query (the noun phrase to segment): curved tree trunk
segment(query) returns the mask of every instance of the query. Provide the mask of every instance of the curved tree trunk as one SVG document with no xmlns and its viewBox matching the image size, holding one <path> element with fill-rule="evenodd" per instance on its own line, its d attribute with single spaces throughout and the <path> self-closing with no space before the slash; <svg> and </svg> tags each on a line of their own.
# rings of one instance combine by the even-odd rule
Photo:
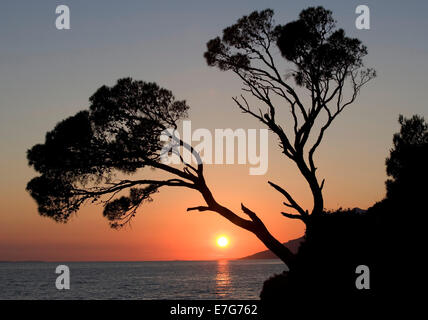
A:
<svg viewBox="0 0 428 320">
<path fill-rule="evenodd" d="M 299 157 L 295 161 L 300 171 L 309 185 L 313 198 L 313 207 L 311 215 L 315 216 L 319 215 L 323 212 L 324 208 L 324 202 L 323 198 L 322 191 L 323 184 L 319 185 L 315 172 L 315 168 L 312 170 L 308 167 L 303 158 L 303 154 Z"/>
<path fill-rule="evenodd" d="M 295 255 L 286 247 L 270 234 L 268 230 L 264 227 L 265 230 L 262 228 L 252 232 L 265 244 L 265 246 L 271 251 L 288 266 L 289 269 L 291 269 L 293 265 Z"/>
</svg>

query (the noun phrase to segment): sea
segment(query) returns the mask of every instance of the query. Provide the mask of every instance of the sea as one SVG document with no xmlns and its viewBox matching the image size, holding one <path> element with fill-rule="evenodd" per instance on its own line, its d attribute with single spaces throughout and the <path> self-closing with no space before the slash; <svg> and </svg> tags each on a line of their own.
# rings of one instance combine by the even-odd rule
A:
<svg viewBox="0 0 428 320">
<path fill-rule="evenodd" d="M 275 274 L 281 273 L 288 268 L 279 260 L 221 260 L 217 261 L 155 261 L 133 262 L 0 262 L 0 300 L 67 300 L 71 299 L 76 300 L 111 299 L 117 300 L 164 299 L 240 299 L 245 300 L 258 299 L 263 285 L 264 281 Z M 67 265 L 69 272 L 69 289 L 56 289 L 57 277 L 64 277 L 64 273 L 54 273 L 59 265 Z"/>
</svg>

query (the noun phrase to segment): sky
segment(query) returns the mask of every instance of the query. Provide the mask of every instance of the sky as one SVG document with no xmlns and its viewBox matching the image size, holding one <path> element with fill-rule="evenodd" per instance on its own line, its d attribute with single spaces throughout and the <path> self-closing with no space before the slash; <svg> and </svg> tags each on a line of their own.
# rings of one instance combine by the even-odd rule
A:
<svg viewBox="0 0 428 320">
<path fill-rule="evenodd" d="M 357 101 L 337 119 L 326 135 L 317 155 L 318 176 L 326 179 L 324 192 L 326 209 L 361 207 L 366 209 L 385 196 L 385 160 L 391 147 L 393 133 L 399 130 L 397 119 L 399 114 L 428 116 L 426 101 L 428 65 L 428 44 L 426 40 L 428 1 L 374 1 L 160 1 L 16 1 L 0 2 L 0 188 L 0 260 L 94 261 L 119 260 L 196 260 L 237 258 L 265 249 L 263 244 L 253 235 L 212 212 L 186 212 L 186 208 L 204 204 L 198 193 L 187 190 L 165 189 L 153 197 L 154 201 L 142 207 L 130 227 L 119 231 L 111 230 L 102 215 L 102 206 L 86 205 L 68 224 L 59 224 L 38 215 L 36 205 L 25 189 L 26 184 L 37 173 L 27 165 L 26 150 L 44 141 L 45 133 L 53 128 L 57 122 L 89 106 L 88 98 L 103 84 L 113 85 L 118 78 L 130 76 L 136 79 L 155 82 L 173 91 L 178 99 L 186 99 L 191 108 L 189 116 L 193 128 L 260 128 L 260 124 L 239 112 L 231 98 L 240 94 L 241 83 L 231 74 L 208 67 L 203 57 L 206 43 L 242 16 L 256 10 L 274 8 L 276 23 L 284 24 L 297 18 L 299 12 L 308 6 L 321 5 L 333 11 L 334 17 L 350 36 L 357 37 L 369 48 L 365 64 L 377 70 L 378 77 L 364 88 Z M 212 165 L 206 167 L 206 180 L 219 202 L 239 212 L 241 202 L 257 212 L 274 236 L 283 242 L 304 235 L 302 222 L 286 219 L 281 214 L 283 198 L 266 183 L 270 179 L 288 189 L 305 208 L 311 208 L 311 195 L 308 187 L 291 162 L 281 156 L 275 139 L 271 134 L 269 148 L 269 170 L 264 176 L 250 176 L 246 165 Z M 55 29 L 55 7 L 61 4 L 69 5 L 71 13 L 71 30 Z M 371 30 L 355 29 L 355 9 L 360 3 L 370 7 Z M 231 243 L 223 249 L 216 246 L 216 237 L 226 235 Z"/>
</svg>

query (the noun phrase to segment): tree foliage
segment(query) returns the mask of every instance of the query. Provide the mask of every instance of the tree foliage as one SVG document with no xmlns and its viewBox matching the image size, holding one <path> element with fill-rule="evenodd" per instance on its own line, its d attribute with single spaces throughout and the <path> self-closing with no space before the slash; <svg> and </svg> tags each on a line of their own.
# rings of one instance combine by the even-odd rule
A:
<svg viewBox="0 0 428 320">
<path fill-rule="evenodd" d="M 386 181 L 387 191 L 387 197 L 391 199 L 397 199 L 407 198 L 406 203 L 411 203 L 418 202 L 422 191 L 419 185 L 414 182 L 418 181 L 425 182 L 428 178 L 428 125 L 422 116 L 415 115 L 408 119 L 400 115 L 399 122 L 401 126 L 400 131 L 393 136 L 393 147 L 390 152 L 390 156 L 386 160 L 387 175 L 391 178 Z"/>
<path fill-rule="evenodd" d="M 363 85 L 375 77 L 375 70 L 363 66 L 363 58 L 367 53 L 367 48 L 357 39 L 347 37 L 343 29 L 337 29 L 335 21 L 332 16 L 332 12 L 321 7 L 311 7 L 301 12 L 298 20 L 282 25 L 275 25 L 273 18 L 273 10 L 254 11 L 250 15 L 242 17 L 233 25 L 224 29 L 221 37 L 217 37 L 207 42 L 207 50 L 204 54 L 207 64 L 223 71 L 231 70 L 243 81 L 243 91 L 250 94 L 265 105 L 264 109 L 255 110 L 244 95 L 233 98 L 239 108 L 264 124 L 277 135 L 284 154 L 294 162 L 308 183 L 313 196 L 314 204 L 311 214 L 321 214 L 324 209 L 322 191 L 324 180 L 320 182 L 317 177 L 314 155 L 324 136 L 326 130 L 337 116 L 348 106 L 354 102 Z M 282 213 L 287 217 L 308 221 L 308 212 L 302 208 L 284 188 L 270 182 L 273 187 L 284 195 L 287 201 L 286 206 L 295 210 L 298 214 Z M 276 118 L 277 111 L 284 105 L 289 107 L 292 123 L 291 134 L 284 129 L 284 122 Z M 275 45 L 279 50 L 282 56 L 290 66 L 287 73 L 282 75 L 274 54 Z M 304 104 L 302 94 L 310 96 L 309 104 Z M 309 144 L 311 135 L 314 140 Z M 294 78 L 294 84 L 288 80 Z"/>
<path fill-rule="evenodd" d="M 387 174 L 392 178 L 387 180 L 387 197 L 376 203 L 365 212 L 360 210 L 338 210 L 325 213 L 312 221 L 312 228 L 306 233 L 304 242 L 299 249 L 293 270 L 276 275 L 265 281 L 261 295 L 262 302 L 272 314 L 283 309 L 282 302 L 299 300 L 302 295 L 317 299 L 321 295 L 327 295 L 329 299 L 343 295 L 347 297 L 352 296 L 353 304 L 361 298 L 375 297 L 377 302 L 380 297 L 399 297 L 402 292 L 410 292 L 419 283 L 425 274 L 423 257 L 426 229 L 422 219 L 426 209 L 425 199 L 426 191 L 424 184 L 428 177 L 428 151 L 427 124 L 422 116 L 417 115 L 407 118 L 399 115 L 400 131 L 393 136 L 393 147 L 386 161 Z M 355 285 L 355 267 L 362 264 L 368 266 L 370 271 L 370 290 L 356 290 Z"/>
<path fill-rule="evenodd" d="M 179 148 L 169 149 L 181 159 L 181 165 L 174 166 L 161 162 L 161 156 L 164 151 L 160 136 L 168 129 L 176 129 L 179 121 L 187 115 L 188 106 L 185 101 L 175 99 L 172 93 L 156 84 L 124 78 L 111 87 L 103 86 L 90 98 L 90 107 L 59 123 L 52 131 L 48 132 L 44 143 L 36 145 L 27 152 L 28 162 L 40 174 L 28 183 L 27 189 L 38 204 L 39 214 L 64 222 L 86 202 L 103 203 L 104 215 L 113 227 L 123 227 L 137 214 L 137 209 L 162 187 L 185 187 L 200 192 L 205 204 L 188 208 L 187 211 L 216 212 L 237 226 L 254 233 L 261 241 L 292 269 L 295 256 L 275 238 L 271 234 L 255 212 L 241 203 L 242 216 L 226 207 L 216 200 L 204 178 L 204 166 L 194 148 L 175 136 L 169 136 Z M 313 156 L 322 139 L 324 132 L 339 113 L 354 101 L 361 87 L 375 75 L 372 70 L 363 68 L 362 59 L 366 52 L 365 47 L 356 39 L 347 38 L 342 30 L 336 30 L 331 11 L 319 7 L 303 10 L 297 22 L 275 27 L 272 10 L 255 11 L 224 30 L 222 38 L 218 37 L 208 42 L 205 57 L 209 65 L 234 72 L 244 81 L 244 90 L 257 98 L 267 106 L 267 111 L 254 111 L 244 96 L 234 99 L 240 109 L 262 122 L 278 136 L 284 154 L 295 162 L 311 188 L 314 200 L 312 215 L 321 214 L 323 210 L 322 189 L 325 181 L 318 182 Z M 287 135 L 275 117 L 276 106 L 272 96 L 280 97 L 289 106 L 294 124 L 294 139 Z M 298 214 L 281 212 L 286 217 L 308 221 L 309 212 L 303 209 L 285 189 L 272 182 L 268 183 L 286 198 L 285 206 L 295 209 Z M 278 46 L 284 58 L 294 66 L 294 70 L 284 76 L 280 74 L 271 52 L 274 45 Z M 164 179 L 137 179 L 138 169 L 151 168 L 168 176 Z M 325 113 L 326 119 L 312 145 L 304 150 L 321 112 Z M 295 88 L 289 81 L 291 76 L 300 88 L 307 89 L 311 100 L 310 105 L 304 105 Z M 189 151 L 196 160 L 196 164 L 186 162 L 183 150 Z M 349 80 L 350 97 L 345 98 L 345 80 Z"/>
<path fill-rule="evenodd" d="M 45 143 L 36 145 L 27 152 L 28 162 L 41 175 L 29 181 L 27 189 L 37 202 L 40 214 L 65 223 L 72 213 L 77 211 L 86 200 L 97 201 L 102 195 L 122 190 L 125 187 L 131 187 L 130 196 L 118 199 L 105 206 L 104 215 L 116 226 L 118 221 L 129 218 L 128 214 L 157 190 L 160 185 L 154 182 L 143 188 L 132 187 L 138 184 L 130 181 L 112 182 L 116 173 L 131 174 L 144 167 L 160 164 L 160 152 L 162 145 L 159 137 L 166 128 L 177 126 L 177 121 L 186 116 L 188 107 L 184 101 L 176 101 L 171 91 L 161 88 L 156 84 L 124 78 L 119 80 L 113 87 L 104 86 L 98 89 L 90 99 L 90 110 L 82 111 L 62 121 L 51 131 L 46 134 Z"/>
<path fill-rule="evenodd" d="M 162 136 L 177 128 L 178 121 L 187 115 L 188 106 L 185 101 L 176 100 L 171 92 L 155 84 L 126 78 L 120 80 L 112 87 L 103 86 L 91 97 L 89 110 L 82 111 L 58 124 L 53 130 L 47 133 L 45 143 L 36 145 L 27 152 L 28 162 L 40 175 L 32 179 L 27 185 L 27 189 L 38 204 L 38 212 L 59 222 L 67 222 L 72 214 L 88 201 L 102 203 L 104 207 L 103 215 L 109 220 L 111 227 L 120 228 L 127 224 L 136 214 L 138 209 L 145 202 L 152 200 L 152 195 L 164 186 L 183 187 L 199 191 L 205 201 L 206 205 L 187 208 L 190 211 L 215 211 L 236 225 L 253 233 L 285 262 L 290 264 L 293 254 L 271 235 L 263 223 L 253 211 L 241 204 L 241 209 L 250 219 L 245 219 L 217 202 L 205 181 L 202 161 L 191 145 L 176 137 L 173 133 L 168 136 L 173 143 L 165 151 Z M 156 169 L 169 176 L 166 180 L 148 179 L 123 179 L 122 175 L 135 176 L 138 170 L 146 167 Z M 181 159 L 181 166 L 172 166 L 161 162 L 164 152 L 173 152 Z M 183 154 L 185 150 L 190 152 L 196 160 L 196 166 L 184 160 Z M 120 194 L 126 189 L 130 193 L 126 196 Z"/>
</svg>

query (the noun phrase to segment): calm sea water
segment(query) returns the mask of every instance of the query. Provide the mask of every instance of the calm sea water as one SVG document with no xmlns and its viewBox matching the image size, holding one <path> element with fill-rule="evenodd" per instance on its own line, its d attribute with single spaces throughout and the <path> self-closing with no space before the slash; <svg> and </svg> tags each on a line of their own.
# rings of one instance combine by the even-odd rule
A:
<svg viewBox="0 0 428 320">
<path fill-rule="evenodd" d="M 285 270 L 286 266 L 278 260 L 241 260 L 239 261 L 173 261 L 151 262 L 67 262 L 56 263 L 38 262 L 0 262 L 0 299 L 258 299 L 264 281 L 269 277 Z M 57 290 L 55 286 L 56 277 L 55 270 L 60 263 L 68 266 L 70 270 L 70 290 Z"/>
</svg>

